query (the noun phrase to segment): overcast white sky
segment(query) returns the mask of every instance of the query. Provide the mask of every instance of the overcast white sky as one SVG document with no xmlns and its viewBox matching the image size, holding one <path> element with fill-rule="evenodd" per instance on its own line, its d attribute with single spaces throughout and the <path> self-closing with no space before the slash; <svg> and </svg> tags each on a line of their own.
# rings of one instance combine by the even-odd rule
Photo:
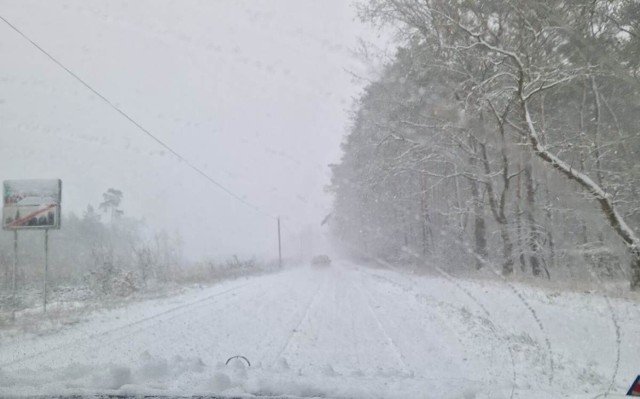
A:
<svg viewBox="0 0 640 399">
<path fill-rule="evenodd" d="M 346 131 L 351 104 L 362 86 L 346 70 L 365 75 L 370 66 L 352 54 L 359 37 L 378 41 L 372 29 L 359 23 L 350 0 L 161 0 L 111 1 L 79 0 L 50 1 L 0 0 L 0 14 L 166 143 L 224 185 L 271 215 L 282 215 L 289 235 L 306 224 L 317 226 L 330 209 L 330 198 L 322 191 L 329 180 L 328 164 L 340 159 L 339 145 Z M 63 210 L 81 213 L 89 203 L 97 205 L 107 187 L 123 190 L 125 214 L 144 217 L 153 227 L 181 231 L 189 257 L 229 255 L 233 253 L 275 255 L 275 222 L 240 203 L 208 183 L 143 134 L 0 21 L 0 180 L 24 178 L 63 178 Z"/>
</svg>

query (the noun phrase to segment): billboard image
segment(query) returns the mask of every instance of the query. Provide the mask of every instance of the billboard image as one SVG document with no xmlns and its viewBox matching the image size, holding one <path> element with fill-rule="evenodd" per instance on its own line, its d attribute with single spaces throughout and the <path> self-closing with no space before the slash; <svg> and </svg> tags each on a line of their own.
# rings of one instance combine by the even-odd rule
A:
<svg viewBox="0 0 640 399">
<path fill-rule="evenodd" d="M 8 180 L 3 183 L 3 229 L 7 230 L 26 229 L 58 229 L 60 225 L 61 179 L 34 179 L 32 180 Z"/>
</svg>

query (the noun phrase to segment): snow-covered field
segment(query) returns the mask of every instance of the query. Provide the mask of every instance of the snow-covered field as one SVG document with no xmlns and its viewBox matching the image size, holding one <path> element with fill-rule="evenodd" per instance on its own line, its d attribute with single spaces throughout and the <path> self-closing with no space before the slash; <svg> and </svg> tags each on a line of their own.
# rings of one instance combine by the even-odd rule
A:
<svg viewBox="0 0 640 399">
<path fill-rule="evenodd" d="M 0 396 L 41 394 L 132 393 L 251 395 L 358 398 L 593 398 L 608 391 L 623 395 L 640 368 L 637 360 L 640 347 L 640 306 L 631 300 L 615 299 L 587 293 L 557 293 L 521 286 L 408 275 L 388 270 L 367 268 L 339 261 L 327 269 L 317 270 L 303 267 L 272 274 L 224 282 L 216 286 L 170 298 L 137 303 L 124 308 L 95 313 L 85 321 L 48 335 L 24 337 L 0 343 Z M 236 359 L 225 365 L 225 361 L 236 354 L 248 357 L 251 367 Z"/>
</svg>

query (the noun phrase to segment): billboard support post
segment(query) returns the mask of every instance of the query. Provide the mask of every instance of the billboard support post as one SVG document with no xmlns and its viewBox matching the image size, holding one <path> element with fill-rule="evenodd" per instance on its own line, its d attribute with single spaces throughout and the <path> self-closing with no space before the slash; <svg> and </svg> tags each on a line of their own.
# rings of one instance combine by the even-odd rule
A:
<svg viewBox="0 0 640 399">
<path fill-rule="evenodd" d="M 12 319 L 15 320 L 15 314 L 17 307 L 17 277 L 18 255 L 18 231 L 14 229 L 14 257 L 13 261 L 12 282 Z"/>
<path fill-rule="evenodd" d="M 46 312 L 47 304 L 47 285 L 48 263 L 48 235 L 49 229 L 45 229 L 45 236 L 44 247 L 45 251 L 44 270 L 44 275 L 43 298 L 43 306 L 44 312 Z"/>
<path fill-rule="evenodd" d="M 48 239 L 49 229 L 59 229 L 61 216 L 61 201 L 62 181 L 58 179 L 30 179 L 26 180 L 7 180 L 3 182 L 3 190 L 2 229 L 14 231 L 14 260 L 12 282 L 13 309 L 11 318 L 15 318 L 15 314 L 18 307 L 17 294 L 18 236 L 17 230 L 28 229 L 34 229 L 45 230 L 44 243 L 44 250 L 43 309 L 46 313 L 47 302 L 48 256 Z"/>
</svg>

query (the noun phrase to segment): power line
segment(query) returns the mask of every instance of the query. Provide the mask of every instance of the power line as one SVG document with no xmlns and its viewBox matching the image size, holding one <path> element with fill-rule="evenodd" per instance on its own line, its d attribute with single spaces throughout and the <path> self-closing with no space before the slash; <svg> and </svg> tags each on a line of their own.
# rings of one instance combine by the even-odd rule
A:
<svg viewBox="0 0 640 399">
<path fill-rule="evenodd" d="M 214 179 L 179 153 L 157 137 L 117 106 L 54 57 L 1 15 L 0 19 L 12 29 L 30 43 L 37 49 L 84 86 L 109 106 L 134 125 L 143 133 L 153 140 L 172 154 L 179 160 L 185 163 L 187 166 L 209 182 L 229 195 L 236 200 L 264 215 L 274 219 L 274 216 L 263 211 L 257 206 L 249 202 Z"/>
</svg>

